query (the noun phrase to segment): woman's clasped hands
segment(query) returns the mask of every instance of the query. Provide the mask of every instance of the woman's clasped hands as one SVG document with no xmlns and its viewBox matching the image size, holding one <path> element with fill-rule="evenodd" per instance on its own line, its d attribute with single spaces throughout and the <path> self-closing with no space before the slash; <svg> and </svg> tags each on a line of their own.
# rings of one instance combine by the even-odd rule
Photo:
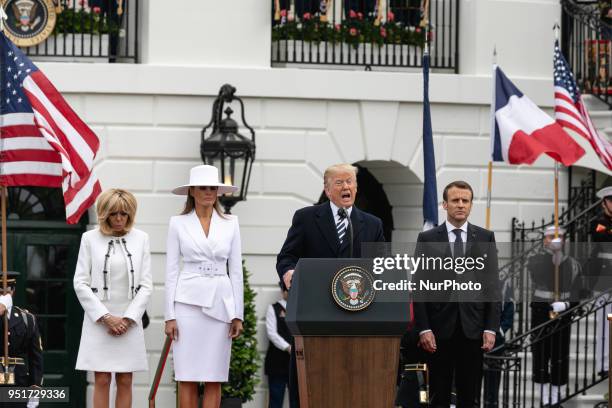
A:
<svg viewBox="0 0 612 408">
<path fill-rule="evenodd" d="M 103 323 L 108 329 L 108 334 L 115 336 L 119 336 L 126 333 L 131 326 L 133 322 L 129 319 L 111 315 L 107 314 L 100 319 L 101 323 Z"/>
</svg>

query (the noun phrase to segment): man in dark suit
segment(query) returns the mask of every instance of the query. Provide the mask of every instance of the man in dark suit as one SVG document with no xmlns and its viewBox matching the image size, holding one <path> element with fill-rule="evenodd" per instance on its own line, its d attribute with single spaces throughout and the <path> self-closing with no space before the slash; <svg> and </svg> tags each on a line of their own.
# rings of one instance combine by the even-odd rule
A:
<svg viewBox="0 0 612 408">
<path fill-rule="evenodd" d="M 417 254 L 457 258 L 464 257 L 482 257 L 486 260 L 482 275 L 487 277 L 489 284 L 483 284 L 483 296 L 489 301 L 463 301 L 468 299 L 459 292 L 449 294 L 454 300 L 436 302 L 429 299 L 421 299 L 414 304 L 415 322 L 420 345 L 426 353 L 430 372 L 430 399 L 432 407 L 449 407 L 453 380 L 454 377 L 457 394 L 457 408 L 473 407 L 479 395 L 482 373 L 483 352 L 492 350 L 500 320 L 499 303 L 490 300 L 498 299 L 497 256 L 493 232 L 468 223 L 468 217 L 472 206 L 473 192 L 469 184 L 462 181 L 456 181 L 449 184 L 443 191 L 443 207 L 447 212 L 447 221 L 441 225 L 419 234 L 417 242 Z M 460 278 L 459 271 L 442 271 L 442 278 Z M 417 279 L 441 277 L 426 276 L 432 271 L 424 271 Z"/>
<path fill-rule="evenodd" d="M 43 365 L 42 344 L 37 319 L 27 310 L 14 306 L 12 297 L 15 290 L 18 273 L 9 271 L 7 278 L 8 293 L 0 295 L 0 351 L 4 346 L 4 315 L 8 313 L 9 357 L 9 369 L 14 368 L 15 383 L 11 385 L 6 384 L 3 386 L 24 387 L 32 387 L 37 388 L 42 386 L 43 378 Z M 0 407 L 30 407 L 38 406 L 38 402 L 32 399 L 28 402 L 0 403 Z M 4 370 L 1 366 L 5 356 L 0 356 L 0 371 Z M 2 291 L 0 283 L 0 292 Z"/>
<path fill-rule="evenodd" d="M 324 203 L 303 208 L 295 213 L 285 241 L 277 258 L 276 268 L 280 278 L 287 288 L 291 288 L 291 282 L 296 264 L 302 258 L 361 258 L 361 244 L 367 242 L 385 242 L 382 222 L 379 218 L 360 210 L 353 205 L 357 192 L 357 168 L 349 164 L 338 164 L 329 167 L 324 174 L 324 189 L 329 201 Z M 297 396 L 298 391 L 297 374 L 294 354 L 292 353 L 289 383 L 289 390 L 292 395 Z M 347 216 L 351 219 L 352 229 L 352 246 L 349 226 Z"/>
</svg>

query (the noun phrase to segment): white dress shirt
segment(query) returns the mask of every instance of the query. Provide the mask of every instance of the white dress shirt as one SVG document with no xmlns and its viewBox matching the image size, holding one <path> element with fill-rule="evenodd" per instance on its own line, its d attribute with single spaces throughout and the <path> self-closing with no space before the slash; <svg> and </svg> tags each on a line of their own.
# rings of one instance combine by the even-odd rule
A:
<svg viewBox="0 0 612 408">
<path fill-rule="evenodd" d="M 270 304 L 267 309 L 266 316 L 266 329 L 268 338 L 272 343 L 276 347 L 281 350 L 286 350 L 290 345 L 283 337 L 278 334 L 277 328 L 277 324 L 276 315 L 272 304 Z M 282 307 L 286 309 L 286 300 L 282 299 L 278 301 L 282 306 Z"/>
<path fill-rule="evenodd" d="M 454 245 L 453 245 L 456 240 L 456 235 L 453 231 L 458 228 L 454 226 L 448 222 L 445 222 L 448 234 L 448 237 L 451 249 L 451 253 L 454 249 Z M 465 254 L 467 238 L 467 233 L 468 223 L 467 221 L 459 228 L 461 231 L 461 237 L 463 244 L 463 249 Z"/>
<path fill-rule="evenodd" d="M 336 206 L 333 202 L 330 201 L 331 210 L 334 217 L 334 224 L 337 226 L 341 219 L 339 215 L 338 216 L 338 211 L 340 207 Z M 352 206 L 347 209 L 346 210 L 349 218 L 351 216 L 352 208 Z M 348 228 L 347 222 L 348 222 L 345 217 L 344 221 L 345 227 Z"/>
</svg>

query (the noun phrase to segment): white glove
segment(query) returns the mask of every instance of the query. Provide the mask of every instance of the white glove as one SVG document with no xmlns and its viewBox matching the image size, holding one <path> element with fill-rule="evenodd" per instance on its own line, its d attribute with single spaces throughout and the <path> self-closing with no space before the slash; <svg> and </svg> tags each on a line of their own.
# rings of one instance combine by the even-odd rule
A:
<svg viewBox="0 0 612 408">
<path fill-rule="evenodd" d="M 559 313 L 560 313 L 564 311 L 568 308 L 568 306 L 567 302 L 563 302 L 557 301 L 559 302 L 555 302 L 551 303 L 551 306 L 554 312 Z"/>
<path fill-rule="evenodd" d="M 27 407 L 28 408 L 37 408 L 39 405 L 39 399 L 37 398 L 31 398 L 28 400 Z"/>
</svg>

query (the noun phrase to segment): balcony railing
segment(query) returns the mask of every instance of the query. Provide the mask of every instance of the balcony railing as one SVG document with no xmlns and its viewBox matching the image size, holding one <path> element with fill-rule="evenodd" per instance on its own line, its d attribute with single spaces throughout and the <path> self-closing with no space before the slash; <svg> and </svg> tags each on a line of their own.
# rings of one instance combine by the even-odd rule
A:
<svg viewBox="0 0 612 408">
<path fill-rule="evenodd" d="M 560 0 L 563 8 L 562 21 L 562 50 L 568 61 L 574 73 L 579 86 L 583 92 L 593 95 L 612 107 L 612 86 L 610 64 L 612 57 L 612 18 L 609 12 L 610 6 L 604 7 L 604 3 L 593 0 L 584 1 L 572 0 Z"/>
<path fill-rule="evenodd" d="M 458 71 L 458 24 L 459 0 L 272 0 L 272 64 L 278 66 L 297 64 L 351 66 L 408 68 L 421 66 L 424 42 L 429 39 L 431 60 L 431 67 Z"/>
<path fill-rule="evenodd" d="M 138 22 L 139 0 L 55 0 L 55 6 L 56 21 L 52 33 L 43 41 L 35 45 L 27 47 L 20 47 L 35 61 L 63 61 L 138 62 Z M 10 20 L 19 18 L 18 9 L 9 5 L 6 11 Z M 31 11 L 35 12 L 36 8 Z"/>
</svg>

